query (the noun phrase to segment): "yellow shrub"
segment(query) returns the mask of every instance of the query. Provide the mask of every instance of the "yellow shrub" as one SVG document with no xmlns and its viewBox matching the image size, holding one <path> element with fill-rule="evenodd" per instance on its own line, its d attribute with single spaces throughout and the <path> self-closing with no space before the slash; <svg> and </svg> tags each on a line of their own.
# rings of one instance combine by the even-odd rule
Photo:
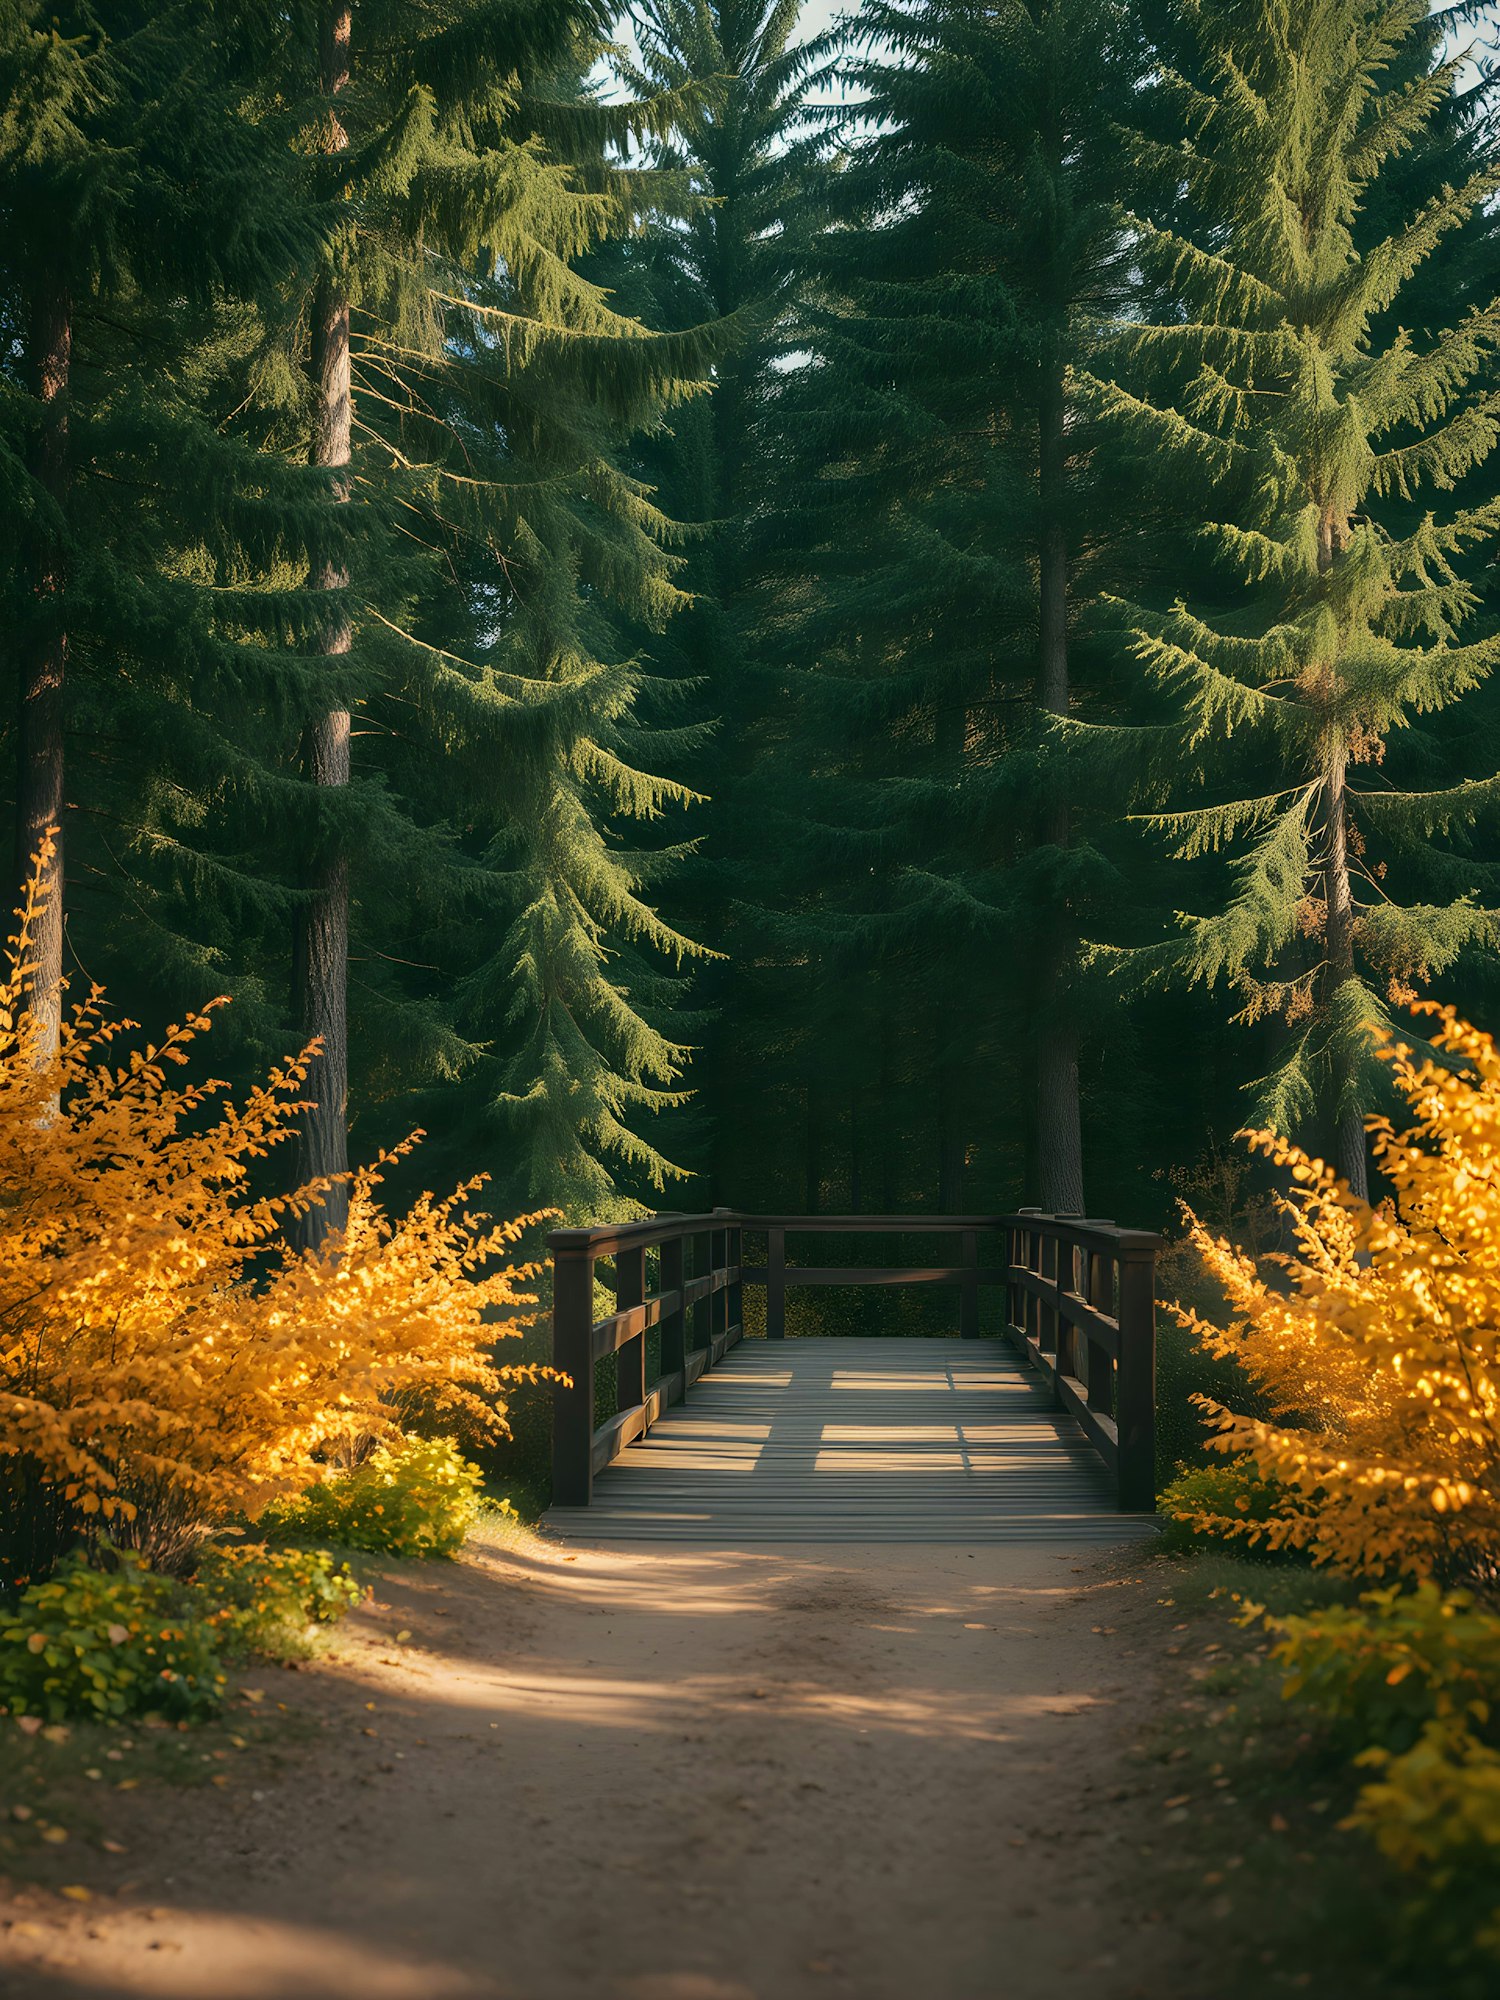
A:
<svg viewBox="0 0 1500 2000">
<path fill-rule="evenodd" d="M 531 1268 L 503 1261 L 532 1217 L 494 1227 L 466 1207 L 477 1181 L 441 1201 L 423 1194 L 402 1217 L 386 1217 L 375 1196 L 387 1158 L 352 1177 L 348 1230 L 320 1257 L 287 1249 L 283 1225 L 320 1187 L 267 1197 L 251 1184 L 258 1162 L 294 1134 L 307 1057 L 286 1064 L 235 1107 L 218 1081 L 170 1082 L 211 1022 L 205 1011 L 150 1046 L 131 1045 L 129 1025 L 105 1022 L 97 989 L 65 1024 L 57 1053 L 48 1055 L 27 1007 L 27 939 L 37 910 L 33 893 L 0 990 L 0 1490 L 104 1523 L 115 1542 L 138 1542 L 157 1559 L 179 1555 L 206 1522 L 308 1487 L 329 1459 L 348 1466 L 415 1406 L 473 1434 L 504 1431 L 503 1385 L 542 1371 L 495 1365 L 494 1342 L 519 1330 Z"/>
<path fill-rule="evenodd" d="M 1278 1546 L 1306 1547 L 1314 1558 L 1358 1573 L 1461 1576 L 1492 1570 L 1500 1554 L 1500 1052 L 1492 1039 L 1428 1002 L 1417 1010 L 1437 1015 L 1442 1062 L 1387 1042 L 1381 1050 L 1413 1115 L 1412 1127 L 1399 1135 L 1386 1120 L 1372 1121 L 1376 1154 L 1396 1198 L 1374 1209 L 1354 1199 L 1327 1167 L 1271 1133 L 1248 1136 L 1295 1180 L 1296 1252 L 1285 1260 L 1291 1289 L 1273 1283 L 1262 1266 L 1188 1217 L 1193 1240 L 1239 1317 L 1224 1331 L 1184 1308 L 1177 1313 L 1215 1356 L 1237 1358 L 1271 1411 L 1265 1419 L 1235 1414 L 1208 1396 L 1195 1398 L 1215 1430 L 1214 1447 L 1249 1460 L 1262 1478 L 1292 1489 L 1297 1504 L 1267 1524 L 1202 1516 L 1201 1526 Z"/>
</svg>

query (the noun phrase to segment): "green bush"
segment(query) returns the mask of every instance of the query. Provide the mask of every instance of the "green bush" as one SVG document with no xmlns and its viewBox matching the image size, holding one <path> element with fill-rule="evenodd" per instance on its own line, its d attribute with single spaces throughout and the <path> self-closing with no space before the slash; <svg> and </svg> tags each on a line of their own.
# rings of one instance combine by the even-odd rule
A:
<svg viewBox="0 0 1500 2000">
<path fill-rule="evenodd" d="M 181 1586 L 142 1567 L 134 1557 L 121 1555 L 118 1568 L 108 1572 L 90 1568 L 80 1556 L 64 1560 L 50 1580 L 27 1587 L 14 1614 L 0 1622 L 0 1704 L 11 1713 L 57 1722 L 76 1716 L 111 1719 L 144 1712 L 185 1720 L 211 1713 L 221 1704 L 225 1683 L 218 1630 L 211 1618 L 189 1608 Z"/>
<path fill-rule="evenodd" d="M 407 1439 L 393 1448 L 381 1446 L 353 1473 L 329 1478 L 268 1516 L 268 1524 L 281 1532 L 358 1549 L 411 1557 L 450 1557 L 456 1554 L 480 1515 L 482 1472 L 460 1454 L 453 1439 Z"/>
<path fill-rule="evenodd" d="M 1283 1515 L 1295 1499 L 1280 1483 L 1264 1480 L 1247 1460 L 1220 1458 L 1181 1470 L 1159 1495 L 1158 1510 L 1163 1519 L 1162 1545 L 1175 1552 L 1223 1545 L 1227 1541 L 1254 1542 L 1253 1527 Z M 1210 1519 L 1227 1524 L 1220 1530 L 1209 1525 Z M 1242 1529 L 1237 1535 L 1230 1532 L 1230 1523 Z"/>
<path fill-rule="evenodd" d="M 1352 1749 L 1405 1753 L 1430 1721 L 1490 1731 L 1491 1706 L 1500 1687 L 1500 1618 L 1479 1608 L 1466 1592 L 1446 1592 L 1427 1582 L 1412 1591 L 1391 1587 L 1363 1592 L 1356 1606 L 1331 1606 L 1307 1616 L 1262 1616 L 1265 1629 L 1276 1637 L 1272 1658 L 1288 1671 L 1282 1692 L 1319 1710 Z"/>
<path fill-rule="evenodd" d="M 1409 1880 L 1402 1925 L 1413 1961 L 1430 1968 L 1434 1960 L 1473 1978 L 1463 1991 L 1492 1994 L 1495 1966 L 1500 1960 L 1500 1754 L 1458 1724 L 1431 1719 L 1411 1747 L 1399 1755 L 1374 1746 L 1357 1759 L 1362 1767 L 1377 1774 L 1362 1790 L 1347 1825 L 1369 1834 L 1385 1857 Z"/>
<path fill-rule="evenodd" d="M 272 1549 L 262 1542 L 210 1546 L 201 1553 L 191 1583 L 212 1607 L 214 1618 L 228 1649 L 280 1654 L 296 1647 L 310 1625 L 333 1623 L 363 1598 L 364 1590 L 347 1566 L 322 1550 Z"/>
<path fill-rule="evenodd" d="M 1424 1962 L 1439 1961 L 1478 1982 L 1474 1990 L 1492 1991 L 1494 1962 L 1500 1958 L 1500 1750 L 1495 1695 L 1500 1686 L 1500 1619 L 1467 1594 L 1424 1583 L 1408 1591 L 1395 1586 L 1364 1592 L 1356 1605 L 1328 1606 L 1310 1615 L 1273 1615 L 1248 1606 L 1246 1620 L 1258 1619 L 1276 1640 L 1271 1658 L 1285 1673 L 1282 1694 L 1317 1711 L 1361 1770 L 1372 1773 L 1345 1824 L 1366 1833 L 1409 1882 L 1404 1911 L 1405 1937 Z"/>
</svg>

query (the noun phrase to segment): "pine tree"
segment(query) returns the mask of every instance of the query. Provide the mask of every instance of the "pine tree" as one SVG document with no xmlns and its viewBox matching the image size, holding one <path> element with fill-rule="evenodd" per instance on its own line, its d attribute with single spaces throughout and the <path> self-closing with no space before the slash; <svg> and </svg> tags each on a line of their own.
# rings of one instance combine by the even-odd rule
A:
<svg viewBox="0 0 1500 2000">
<path fill-rule="evenodd" d="M 764 897 L 760 787 L 752 775 L 777 685 L 758 670 L 749 593 L 756 526 L 779 471 L 760 431 L 795 332 L 794 294 L 826 207 L 826 87 L 839 38 L 832 32 L 799 40 L 800 0 L 641 0 L 631 18 L 640 60 L 619 60 L 619 74 L 638 101 L 671 103 L 673 124 L 649 155 L 658 171 L 683 183 L 685 215 L 657 214 L 618 272 L 621 293 L 656 325 L 687 328 L 715 321 L 735 334 L 713 371 L 712 395 L 689 402 L 641 451 L 640 466 L 666 509 L 689 530 L 680 582 L 691 600 L 665 633 L 644 643 L 654 669 L 682 687 L 689 712 L 705 726 L 692 736 L 678 773 L 706 797 L 694 818 L 701 844 L 693 865 L 672 885 L 671 906 L 681 924 L 721 953 L 694 978 L 694 997 L 704 1017 L 695 1069 L 708 1110 L 676 1121 L 689 1157 L 708 1169 L 713 1199 L 729 1198 L 743 1168 L 745 1136 L 740 1124 L 755 995 L 756 924 L 749 910 Z"/>
<path fill-rule="evenodd" d="M 608 453 L 698 369 L 692 340 L 653 341 L 573 268 L 603 234 L 631 227 L 650 179 L 604 161 L 644 113 L 607 114 L 579 100 L 576 78 L 595 59 L 601 8 L 457 3 L 411 13 L 364 0 L 352 9 L 233 10 L 215 71 L 235 87 L 203 114 L 235 185 L 204 216 L 239 258 L 187 308 L 141 284 L 129 298 L 106 406 L 114 461 L 97 460 L 89 508 L 75 507 L 74 558 L 92 614 L 73 730 L 99 912 L 83 939 L 88 961 L 134 1009 L 144 983 L 187 1001 L 229 987 L 245 1065 L 313 1031 L 325 1042 L 304 1168 L 336 1172 L 346 1154 L 342 1051 L 353 1055 L 353 1104 L 383 1135 L 405 1129 L 422 1085 L 449 1093 L 426 1107 L 447 1137 L 458 1076 L 497 1062 L 510 1098 L 554 1104 L 547 1144 L 573 1157 L 579 1092 L 600 1082 L 569 1028 L 592 1013 L 598 1034 L 635 1021 L 615 934 L 649 918 L 616 830 L 658 797 L 629 767 L 635 684 L 622 650 L 609 655 L 603 605 L 621 595 L 653 619 L 672 605 L 666 524 Z M 558 924 L 530 958 L 514 935 L 523 866 L 544 855 Z M 522 982 L 545 960 L 558 1035 L 504 1017 Z M 547 1201 L 563 1186 L 542 1143 L 515 1174 Z M 578 1205 L 614 1197 L 592 1169 L 565 1189 Z M 178 166 L 186 202 L 203 201 L 203 161 Z M 521 678 L 497 688 L 483 651 L 496 645 Z M 161 124 L 180 105 L 144 92 L 135 109 Z M 337 1193 L 308 1223 L 314 1243 L 340 1218 Z M 675 1066 L 677 1046 L 665 1035 L 650 1050 Z M 504 865 L 489 848 L 505 826 Z"/>
<path fill-rule="evenodd" d="M 694 331 L 656 336 L 613 302 L 588 267 L 656 198 L 656 176 L 619 160 L 659 114 L 654 107 L 605 107 L 579 84 L 598 53 L 599 8 L 511 9 L 511 40 L 496 31 L 502 8 L 456 8 L 480 55 L 464 58 L 459 37 L 441 51 L 444 88 L 376 250 L 386 261 L 359 282 L 370 322 L 351 333 L 355 408 L 367 437 L 372 485 L 396 497 L 428 562 L 412 579 L 402 619 L 383 609 L 360 639 L 385 676 L 370 712 L 389 732 L 376 766 L 422 822 L 449 841 L 446 891 L 420 901 L 421 940 L 447 968 L 458 1061 L 471 1068 L 466 1123 L 503 1137 L 506 1181 L 583 1219 L 627 1211 L 676 1171 L 645 1134 L 641 1120 L 677 1101 L 687 1050 L 673 1025 L 680 965 L 696 948 L 653 907 L 657 887 L 682 850 L 643 839 L 642 826 L 690 800 L 686 786 L 652 774 L 653 756 L 679 754 L 669 696 L 631 656 L 623 630 L 657 628 L 679 605 L 670 523 L 622 461 L 626 441 L 699 386 L 715 337 Z"/>
<path fill-rule="evenodd" d="M 89 711 L 100 688 L 132 689 L 158 658 L 189 652 L 180 614 L 195 578 L 180 558 L 198 530 L 174 531 L 224 484 L 225 456 L 211 422 L 181 400 L 182 368 L 227 294 L 282 277 L 296 236 L 280 205 L 275 153 L 256 154 L 238 111 L 246 80 L 216 9 L 190 5 L 46 8 L 17 4 L 0 20 L 0 293 L 6 394 L 0 402 L 0 479 L 17 532 L 4 584 L 17 690 L 16 833 L 18 877 L 23 880 L 49 826 L 59 829 L 49 864 L 33 1001 L 56 1037 L 69 903 L 98 872 L 98 843 L 90 838 L 102 799 L 77 756 L 104 739 Z"/>
<path fill-rule="evenodd" d="M 788 841 L 808 889 L 779 943 L 789 965 L 815 966 L 825 1014 L 810 1072 L 855 1100 L 874 1080 L 905 1074 L 904 1104 L 919 1123 L 884 1141 L 920 1162 L 917 1186 L 950 1209 L 986 1189 L 1010 1193 L 1022 1171 L 989 1137 L 1022 1117 L 1049 1205 L 1082 1207 L 1076 927 L 1097 882 L 1098 858 L 1049 746 L 1048 717 L 1089 701 L 1088 608 L 1112 562 L 1109 494 L 1094 424 L 1075 405 L 1070 378 L 1123 291 L 1112 197 L 1118 158 L 1110 119 L 1125 104 L 1133 62 L 1127 22 L 1109 5 L 933 0 L 919 7 L 872 5 L 860 17 L 873 49 L 848 67 L 869 128 L 851 147 L 834 186 L 840 225 L 823 237 L 801 337 L 810 363 L 786 374 L 779 444 L 796 468 L 779 511 L 780 553 L 769 573 L 765 619 L 799 709 L 782 769 L 803 800 L 805 835 Z"/>
<path fill-rule="evenodd" d="M 1477 596 L 1458 563 L 1500 525 L 1494 499 L 1443 500 L 1492 451 L 1498 426 L 1491 400 L 1471 391 L 1500 334 L 1500 305 L 1488 302 L 1417 339 L 1393 321 L 1424 263 L 1500 186 L 1493 167 L 1439 191 L 1372 241 L 1360 229 L 1392 161 L 1438 119 L 1455 83 L 1456 61 L 1413 74 L 1407 55 L 1427 26 L 1424 0 L 1208 0 L 1193 13 L 1199 79 L 1169 78 L 1180 116 L 1180 143 L 1141 142 L 1142 167 L 1177 183 L 1170 205 L 1138 222 L 1138 254 L 1168 285 L 1173 311 L 1122 336 L 1126 360 L 1099 401 L 1208 497 L 1197 571 L 1168 610 L 1135 614 L 1133 645 L 1161 718 L 1125 736 L 1129 756 L 1153 761 L 1162 796 L 1149 822 L 1170 836 L 1179 859 L 1225 855 L 1229 882 L 1218 910 L 1185 918 L 1180 938 L 1151 947 L 1135 961 L 1152 979 L 1233 984 L 1246 1022 L 1279 1015 L 1285 1025 L 1273 1069 L 1257 1086 L 1257 1116 L 1292 1134 L 1323 1122 L 1341 1171 L 1359 1194 L 1368 1187 L 1363 1121 L 1378 1088 L 1368 1031 L 1386 1019 L 1387 989 L 1448 970 L 1465 950 L 1495 941 L 1497 914 L 1478 896 L 1479 872 L 1445 836 L 1500 804 L 1492 777 L 1419 789 L 1402 773 L 1404 740 L 1416 720 L 1472 696 L 1500 658 L 1500 640 L 1463 635 Z M 1439 900 L 1397 900 L 1418 871 L 1443 884 Z M 1419 503 L 1401 528 L 1388 525 L 1388 504 Z"/>
</svg>

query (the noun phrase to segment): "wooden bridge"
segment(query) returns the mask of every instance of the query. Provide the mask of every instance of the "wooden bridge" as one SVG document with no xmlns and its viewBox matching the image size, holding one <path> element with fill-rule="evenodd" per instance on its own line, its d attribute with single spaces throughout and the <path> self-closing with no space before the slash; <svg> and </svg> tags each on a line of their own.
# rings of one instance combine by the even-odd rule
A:
<svg viewBox="0 0 1500 2000">
<path fill-rule="evenodd" d="M 1154 1510 L 1154 1262 L 1160 1238 L 1103 1220 L 1023 1211 L 1007 1216 L 770 1217 L 720 1211 L 554 1233 L 554 1362 L 571 1380 L 555 1392 L 553 1531 L 597 1541 L 739 1543 L 1054 1541 L 1139 1532 Z M 786 1339 L 786 1289 L 830 1285 L 946 1285 L 958 1291 L 958 1338 Z M 958 1239 L 958 1263 L 920 1267 L 787 1264 L 787 1237 L 857 1234 Z M 764 1287 L 764 1339 L 743 1340 L 745 1288 Z M 597 1317 L 598 1264 L 609 1261 L 614 1310 Z M 601 1377 L 614 1357 L 614 1412 L 599 1421 Z M 744 1262 L 746 1242 L 765 1241 L 764 1263 Z M 985 1313 L 986 1293 L 1002 1295 L 999 1313 Z"/>
</svg>

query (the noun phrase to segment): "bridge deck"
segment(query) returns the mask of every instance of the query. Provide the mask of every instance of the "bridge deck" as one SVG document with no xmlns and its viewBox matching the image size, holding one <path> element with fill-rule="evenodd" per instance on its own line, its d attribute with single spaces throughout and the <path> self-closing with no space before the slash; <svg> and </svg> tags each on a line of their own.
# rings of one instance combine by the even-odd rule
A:
<svg viewBox="0 0 1500 2000">
<path fill-rule="evenodd" d="M 1146 1517 L 1119 1514 L 1104 1467 L 1072 1419 L 1053 1410 L 1037 1380 L 1004 1341 L 912 1338 L 755 1341 L 740 1344 L 677 1405 L 598 1477 L 590 1509 L 553 1508 L 546 1518 L 552 1531 L 593 1541 L 741 1543 L 847 1542 L 976 1543 L 1118 1538 L 1143 1531 Z"/>
</svg>

